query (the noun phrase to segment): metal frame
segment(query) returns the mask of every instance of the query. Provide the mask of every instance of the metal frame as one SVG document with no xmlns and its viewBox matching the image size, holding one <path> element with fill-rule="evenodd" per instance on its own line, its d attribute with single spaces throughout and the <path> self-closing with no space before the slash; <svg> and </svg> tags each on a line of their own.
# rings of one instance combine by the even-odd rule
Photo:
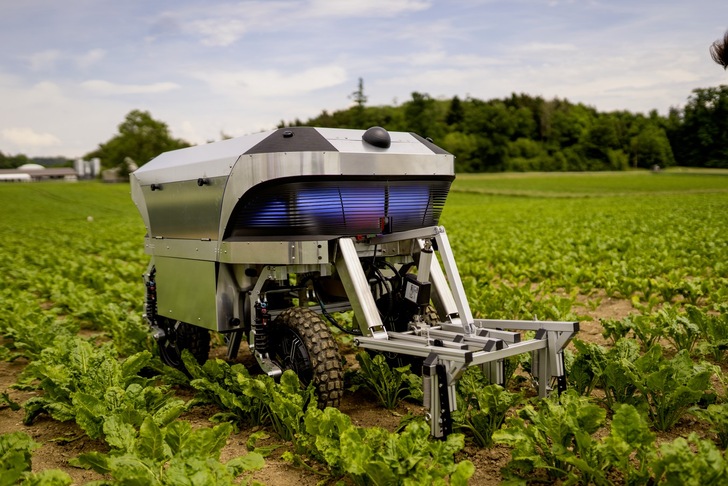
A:
<svg viewBox="0 0 728 486">
<path fill-rule="evenodd" d="M 418 269 L 418 281 L 431 280 L 440 309 L 448 319 L 437 326 L 415 321 L 408 332 L 384 331 L 359 260 L 361 253 L 356 251 L 356 244 L 352 238 L 340 238 L 337 243 L 340 250 L 336 265 L 352 302 L 352 307 L 362 328 L 363 335 L 354 341 L 359 347 L 384 352 L 396 353 L 425 358 L 423 369 L 424 398 L 433 437 L 442 437 L 452 431 L 451 412 L 456 410 L 455 385 L 465 369 L 471 366 L 480 366 L 495 383 L 504 384 L 504 359 L 523 353 L 532 353 L 532 368 L 540 396 L 545 396 L 553 390 L 549 383 L 555 377 L 561 390 L 565 381 L 562 351 L 579 329 L 579 322 L 568 322 L 474 319 L 472 315 L 445 230 L 441 225 L 397 234 L 377 236 L 359 245 L 366 249 L 374 245 L 409 239 L 416 239 L 421 249 L 427 248 L 430 240 L 434 240 L 445 273 L 440 270 L 438 259 L 425 252 L 420 253 Z M 536 331 L 535 338 L 521 341 L 520 333 L 514 331 Z"/>
</svg>

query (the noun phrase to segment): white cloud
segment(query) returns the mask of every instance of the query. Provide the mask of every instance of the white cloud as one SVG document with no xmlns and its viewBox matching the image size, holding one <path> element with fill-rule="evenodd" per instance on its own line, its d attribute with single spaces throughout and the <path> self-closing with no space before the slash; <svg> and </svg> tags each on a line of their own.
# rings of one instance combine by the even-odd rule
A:
<svg viewBox="0 0 728 486">
<path fill-rule="evenodd" d="M 77 66 L 81 68 L 86 68 L 104 59 L 106 55 L 106 51 L 104 49 L 96 48 L 88 51 L 76 57 L 75 61 Z"/>
<path fill-rule="evenodd" d="M 32 70 L 39 71 L 53 68 L 62 57 L 61 51 L 54 49 L 50 49 L 42 51 L 33 54 L 28 57 L 28 61 Z"/>
<path fill-rule="evenodd" d="M 36 52 L 26 57 L 32 71 L 45 71 L 57 68 L 66 62 L 72 62 L 77 66 L 81 68 L 86 68 L 94 64 L 103 59 L 106 55 L 105 49 L 95 48 L 79 54 L 69 52 L 65 52 L 58 49 L 50 49 Z"/>
<path fill-rule="evenodd" d="M 115 83 L 103 80 L 88 80 L 81 83 L 81 87 L 93 92 L 105 95 L 151 94 L 167 92 L 180 88 L 177 83 L 169 82 L 161 82 L 149 84 L 125 84 Z"/>
<path fill-rule="evenodd" d="M 167 11 L 160 14 L 154 25 L 158 32 L 174 32 L 178 29 L 200 38 L 203 45 L 210 47 L 228 47 L 245 36 L 258 32 L 281 32 L 283 36 L 296 32 L 300 33 L 303 27 L 319 20 L 326 22 L 347 19 L 390 18 L 399 15 L 412 13 L 428 9 L 432 6 L 431 0 L 377 0 L 357 1 L 335 0 L 285 1 L 251 1 L 219 5 L 213 9 L 197 7 L 182 8 L 175 11 Z M 419 40 L 425 39 L 433 33 L 430 29 L 427 36 L 418 35 Z"/>
<path fill-rule="evenodd" d="M 232 44 L 240 38 L 248 29 L 247 23 L 239 19 L 233 18 L 213 18 L 209 19 L 191 22 L 188 27 L 202 37 L 202 41 L 203 45 L 224 47 Z"/>
<path fill-rule="evenodd" d="M 404 13 L 409 13 L 424 10 L 431 7 L 432 2 L 424 0 L 372 0 L 362 1 L 328 0 L 311 0 L 309 7 L 311 11 L 317 16 L 356 17 L 389 17 L 398 15 Z"/>
<path fill-rule="evenodd" d="M 200 39 L 203 45 L 211 47 L 226 47 L 236 42 L 247 33 L 259 31 L 269 32 L 274 31 L 286 30 L 285 26 L 293 21 L 291 17 L 296 17 L 301 11 L 299 4 L 285 1 L 247 1 L 236 4 L 221 4 L 212 9 L 205 7 L 190 7 L 163 12 L 154 24 L 156 30 L 162 33 L 184 32 Z"/>
<path fill-rule="evenodd" d="M 517 50 L 536 53 L 561 52 L 573 52 L 578 50 L 576 45 L 569 43 L 559 43 L 537 42 L 531 42 L 518 47 Z"/>
<path fill-rule="evenodd" d="M 321 89 L 339 85 L 347 80 L 346 70 L 342 67 L 331 65 L 311 68 L 300 72 L 288 73 L 276 70 L 212 71 L 207 71 L 199 73 L 193 76 L 205 82 L 215 91 L 230 97 L 240 99 L 241 95 L 260 97 L 297 97 Z"/>
<path fill-rule="evenodd" d="M 57 145 L 61 142 L 55 135 L 48 133 L 39 133 L 30 128 L 24 127 L 22 128 L 14 128 L 4 129 L 0 132 L 4 140 L 13 144 L 21 146 L 35 147 L 47 147 Z"/>
<path fill-rule="evenodd" d="M 29 95 L 32 97 L 44 102 L 48 102 L 60 98 L 62 95 L 60 87 L 55 83 L 51 81 L 41 81 L 32 86 Z"/>
</svg>

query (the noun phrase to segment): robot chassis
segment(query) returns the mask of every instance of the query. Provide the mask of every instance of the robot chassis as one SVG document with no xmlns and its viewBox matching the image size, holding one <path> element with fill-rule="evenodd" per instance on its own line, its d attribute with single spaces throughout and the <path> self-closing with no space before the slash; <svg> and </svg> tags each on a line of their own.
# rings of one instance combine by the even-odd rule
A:
<svg viewBox="0 0 728 486">
<path fill-rule="evenodd" d="M 309 309 L 333 322 L 331 312 L 353 311 L 357 334 L 353 342 L 359 347 L 421 364 L 427 417 L 433 437 L 443 437 L 452 431 L 452 411 L 456 410 L 455 384 L 467 367 L 479 366 L 492 383 L 504 384 L 506 358 L 531 352 L 531 371 L 541 396 L 566 389 L 563 350 L 579 329 L 579 322 L 473 319 L 445 228 L 437 224 L 453 176 L 453 157 L 431 142 L 416 135 L 374 127 L 366 131 L 304 128 L 288 128 L 162 154 L 131 175 L 132 196 L 148 229 L 144 249 L 152 257 L 145 279 L 147 289 L 146 316 L 158 339 L 165 362 L 180 367 L 179 352 L 189 345 L 175 331 L 182 322 L 189 329 L 214 330 L 228 335 L 228 359 L 235 359 L 244 336 L 262 371 L 275 378 L 291 366 L 269 351 L 277 337 L 268 330 L 278 315 L 295 306 Z M 522 331 L 536 332 L 532 339 L 522 340 Z M 298 355 L 316 352 L 310 346 Z"/>
</svg>

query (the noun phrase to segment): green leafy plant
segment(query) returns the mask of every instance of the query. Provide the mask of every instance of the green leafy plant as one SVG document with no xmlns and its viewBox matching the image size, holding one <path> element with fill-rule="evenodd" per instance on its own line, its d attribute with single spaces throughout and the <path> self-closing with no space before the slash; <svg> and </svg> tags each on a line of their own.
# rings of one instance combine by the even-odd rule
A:
<svg viewBox="0 0 728 486">
<path fill-rule="evenodd" d="M 39 413 L 49 413 L 55 420 L 64 421 L 73 419 L 76 413 L 73 403 L 73 398 L 76 393 L 87 393 L 102 398 L 108 388 L 115 387 L 126 389 L 130 384 L 150 385 L 150 380 L 140 377 L 137 373 L 152 356 L 147 352 L 138 354 L 121 363 L 118 359 L 114 350 L 109 344 L 96 348 L 89 342 L 78 337 L 57 340 L 55 345 L 45 350 L 38 359 L 30 363 L 21 374 L 21 381 L 27 385 L 36 386 L 44 392 L 42 396 L 30 398 L 24 405 L 26 412 L 25 423 L 30 424 Z"/>
<path fill-rule="evenodd" d="M 10 486 L 22 483 L 26 486 L 37 485 L 50 485 L 59 486 L 70 485 L 72 480 L 66 473 L 59 470 L 47 470 L 40 473 L 31 473 L 32 451 L 40 446 L 29 437 L 25 432 L 13 432 L 0 435 L 0 486 Z"/>
<path fill-rule="evenodd" d="M 589 396 L 595 387 L 602 384 L 603 374 L 607 361 L 607 350 L 603 347 L 593 343 L 590 343 L 577 339 L 572 340 L 576 352 L 573 357 L 566 362 L 567 372 L 566 374 L 569 386 L 583 396 Z"/>
<path fill-rule="evenodd" d="M 634 334 L 642 345 L 643 350 L 649 349 L 651 347 L 664 337 L 664 328 L 658 323 L 657 323 L 655 318 L 649 314 L 632 315 L 625 318 L 626 324 L 630 326 Z"/>
<path fill-rule="evenodd" d="M 0 409 L 7 407 L 14 411 L 18 410 L 22 407 L 11 398 L 7 392 L 0 393 Z"/>
<path fill-rule="evenodd" d="M 603 329 L 602 336 L 606 339 L 610 339 L 614 343 L 620 339 L 628 336 L 628 335 L 632 330 L 632 321 L 628 317 L 623 319 L 600 319 L 600 323 Z"/>
<path fill-rule="evenodd" d="M 312 386 L 306 388 L 302 387 L 297 375 L 291 370 L 286 370 L 282 375 L 278 383 L 269 376 L 251 377 L 238 373 L 238 381 L 243 389 L 243 393 L 261 406 L 264 411 L 264 423 L 270 424 L 276 433 L 284 440 L 294 440 L 295 436 L 300 433 L 303 427 L 304 414 L 307 408 L 316 408 L 316 400 L 314 390 Z"/>
<path fill-rule="evenodd" d="M 719 306 L 717 315 L 706 312 L 695 306 L 686 306 L 686 312 L 689 319 L 697 326 L 700 331 L 701 340 L 698 344 L 697 348 L 701 354 L 709 356 L 715 363 L 726 363 L 726 353 L 728 353 L 728 305 Z"/>
<path fill-rule="evenodd" d="M 312 387 L 304 388 L 295 373 L 289 369 L 285 371 L 278 382 L 267 375 L 252 377 L 245 368 L 239 365 L 231 366 L 221 360 L 209 360 L 202 366 L 198 365 L 189 352 L 183 352 L 183 358 L 193 379 L 190 383 L 198 392 L 198 400 L 214 402 L 226 411 L 213 417 L 215 421 L 230 420 L 258 425 L 269 425 L 285 440 L 292 440 L 302 427 L 304 411 L 310 406 L 316 407 L 316 398 Z"/>
<path fill-rule="evenodd" d="M 507 412 L 523 400 L 523 395 L 509 392 L 499 385 L 487 383 L 479 368 L 471 368 L 466 371 L 458 382 L 457 388 L 458 394 L 458 410 L 453 412 L 454 428 L 471 436 L 477 445 L 484 447 L 490 447 L 493 443 L 492 434 L 504 424 Z"/>
<path fill-rule="evenodd" d="M 710 424 L 710 428 L 717 436 L 720 447 L 724 449 L 728 448 L 728 403 L 712 404 L 708 405 L 707 409 L 702 409 L 695 407 L 690 409 L 690 413 Z"/>
<path fill-rule="evenodd" d="M 220 452 L 232 430 L 232 425 L 228 423 L 218 425 L 212 428 L 193 429 L 188 422 L 176 421 L 163 428 L 159 427 L 151 417 L 147 417 L 140 427 L 138 436 L 129 438 L 128 446 L 118 451 L 109 453 L 93 452 L 82 454 L 72 461 L 72 465 L 92 469 L 100 474 L 109 475 L 120 484 L 161 485 L 206 484 L 222 486 L 236 484 L 236 478 L 245 472 L 263 468 L 264 460 L 260 454 L 253 452 L 234 458 L 224 464 L 220 462 Z M 105 480 L 96 484 L 108 484 Z"/>
<path fill-rule="evenodd" d="M 632 339 L 621 339 L 606 353 L 604 361 L 598 361 L 593 364 L 603 366 L 602 370 L 596 369 L 599 376 L 599 382 L 604 389 L 605 395 L 605 401 L 608 407 L 612 408 L 619 403 L 639 404 L 643 401 L 644 397 L 636 393 L 638 388 L 634 381 L 627 376 L 626 371 L 640 355 L 639 346 Z"/>
<path fill-rule="evenodd" d="M 713 374 L 712 366 L 693 363 L 687 350 L 682 350 L 670 359 L 665 358 L 660 345 L 655 345 L 644 354 L 624 368 L 626 378 L 632 382 L 646 400 L 648 416 L 652 425 L 658 430 L 663 431 L 670 429 L 693 406 L 708 394 L 711 386 L 710 379 Z"/>
<path fill-rule="evenodd" d="M 680 485 L 697 486 L 719 484 L 723 484 L 728 474 L 728 458 L 710 441 L 700 439 L 694 432 L 686 439 L 681 437 L 660 446 L 660 458 L 654 461 L 654 484 L 663 482 L 669 485 Z"/>
<path fill-rule="evenodd" d="M 329 408 L 323 410 L 308 408 L 305 419 L 305 433 L 299 447 L 329 467 L 333 476 L 346 476 L 358 485 L 385 484 L 444 484 L 447 478 L 450 485 L 465 485 L 474 472 L 474 465 L 469 461 L 455 462 L 454 455 L 465 446 L 462 434 L 451 434 L 443 441 L 431 440 L 429 427 L 423 421 L 414 421 L 408 424 L 401 433 L 391 433 L 377 427 L 366 428 L 353 426 L 350 418 L 337 409 Z M 291 453 L 287 457 L 291 461 L 297 460 Z"/>
<path fill-rule="evenodd" d="M 596 460 L 598 452 L 596 440 L 591 437 L 605 422 L 606 411 L 573 391 L 568 390 L 559 397 L 555 395 L 538 401 L 538 408 L 528 404 L 520 410 L 517 417 L 511 417 L 506 420 L 507 426 L 495 432 L 493 437 L 495 442 L 507 444 L 512 447 L 512 459 L 506 469 L 506 475 L 525 477 L 537 471 L 543 472 L 550 478 L 568 479 L 568 483 L 583 483 L 607 484 L 601 462 Z"/>
<path fill-rule="evenodd" d="M 110 345 L 95 347 L 87 341 L 75 337 L 43 353 L 39 359 L 30 363 L 22 375 L 26 381 L 36 380 L 44 395 L 31 398 L 24 403 L 26 424 L 32 423 L 39 414 L 46 413 L 60 421 L 75 420 L 88 436 L 94 439 L 104 438 L 112 448 L 125 449 L 128 437 L 133 436 L 146 418 L 150 418 L 159 426 L 164 426 L 176 419 L 185 408 L 185 402 L 176 397 L 164 386 L 157 386 L 151 378 L 143 378 L 137 373 L 151 361 L 151 355 L 147 350 L 119 361 L 114 350 Z"/>
<path fill-rule="evenodd" d="M 197 392 L 195 400 L 189 406 L 201 403 L 214 403 L 223 411 L 210 418 L 214 422 L 230 421 L 236 423 L 246 423 L 252 425 L 261 425 L 265 423 L 267 416 L 266 405 L 252 398 L 244 393 L 244 387 L 245 379 L 241 382 L 237 377 L 242 376 L 246 378 L 251 377 L 248 371 L 242 364 L 235 364 L 231 365 L 220 359 L 209 360 L 200 366 L 188 350 L 183 350 L 182 358 L 186 368 L 193 378 L 189 383 Z"/>
<path fill-rule="evenodd" d="M 665 337 L 678 351 L 685 350 L 692 352 L 694 347 L 700 337 L 701 331 L 699 326 L 689 316 L 681 315 L 675 307 L 669 306 L 665 306 L 656 313 L 657 325 L 663 328 Z"/>
<path fill-rule="evenodd" d="M 362 386 L 372 392 L 386 409 L 395 409 L 400 400 L 412 397 L 421 397 L 422 383 L 421 378 L 410 371 L 410 365 L 399 367 L 390 367 L 383 355 L 377 353 L 373 357 L 365 351 L 357 353 L 356 358 L 360 365 L 360 369 L 354 376 L 351 390 L 355 391 Z"/>
<path fill-rule="evenodd" d="M 651 466 L 656 457 L 655 444 L 655 436 L 649 429 L 648 423 L 635 407 L 627 404 L 617 405 L 612 421 L 609 435 L 599 444 L 600 462 L 606 463 L 608 467 L 619 472 L 624 477 L 624 484 L 628 486 L 650 484 Z"/>
<path fill-rule="evenodd" d="M 24 432 L 14 432 L 0 435 L 0 486 L 8 486 L 16 484 L 23 476 L 26 471 L 30 471 L 31 467 L 31 462 L 32 450 L 39 446 Z"/>
<path fill-rule="evenodd" d="M 78 326 L 60 319 L 54 313 L 42 313 L 37 305 L 34 306 L 32 302 L 23 301 L 17 297 L 7 300 L 3 314 L 9 317 L 0 330 L 5 338 L 4 348 L 8 349 L 6 359 L 14 359 L 20 357 L 35 359 L 39 357 L 44 350 L 53 347 L 56 340 L 60 338 L 69 338 L 75 335 L 79 330 Z"/>
</svg>

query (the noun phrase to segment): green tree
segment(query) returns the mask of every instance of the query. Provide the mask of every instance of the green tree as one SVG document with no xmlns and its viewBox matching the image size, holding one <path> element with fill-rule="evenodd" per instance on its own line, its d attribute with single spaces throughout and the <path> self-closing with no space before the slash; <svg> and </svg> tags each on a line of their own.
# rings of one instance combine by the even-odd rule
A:
<svg viewBox="0 0 728 486">
<path fill-rule="evenodd" d="M 503 99 L 482 100 L 471 98 L 434 99 L 425 93 L 413 92 L 411 100 L 397 106 L 364 106 L 363 83 L 359 84 L 359 89 L 352 94 L 355 104 L 345 110 L 324 113 L 302 124 L 337 128 L 363 128 L 378 125 L 392 131 L 411 131 L 430 138 L 456 156 L 456 170 L 470 172 L 513 170 L 556 170 L 561 171 L 624 170 L 630 167 L 643 167 L 681 165 L 728 167 L 728 86 L 696 90 L 685 109 L 672 108 L 668 117 L 661 116 L 654 110 L 647 115 L 626 111 L 602 112 L 580 103 L 574 104 L 565 99 L 548 100 L 523 94 L 515 94 Z"/>
<path fill-rule="evenodd" d="M 7 156 L 0 152 L 0 169 L 11 169 L 19 167 L 22 165 L 33 162 L 33 161 L 23 154 L 20 154 L 12 156 Z"/>
<path fill-rule="evenodd" d="M 357 89 L 349 95 L 349 98 L 353 100 L 357 108 L 363 109 L 368 99 L 364 92 L 364 87 L 363 78 L 360 77 L 358 80 L 358 85 Z"/>
<path fill-rule="evenodd" d="M 656 165 L 663 167 L 673 166 L 675 162 L 671 146 L 664 129 L 650 123 L 645 126 L 637 135 L 632 138 L 630 143 L 631 161 L 633 167 L 650 168 Z"/>
<path fill-rule="evenodd" d="M 0 169 L 7 169 L 14 168 L 12 167 L 10 158 L 0 151 Z"/>
<path fill-rule="evenodd" d="M 543 170 L 548 164 L 548 157 L 541 143 L 531 139 L 522 137 L 508 143 L 507 152 L 507 157 L 505 163 L 505 169 L 509 171 L 534 171 Z"/>
<path fill-rule="evenodd" d="M 173 138 L 170 133 L 167 124 L 153 119 L 147 111 L 133 110 L 128 114 L 123 122 L 118 127 L 118 134 L 99 146 L 96 150 L 85 155 L 84 159 L 89 160 L 93 158 L 99 158 L 104 168 L 119 167 L 123 177 L 128 171 L 127 160 L 131 159 L 136 165 L 141 166 L 161 153 L 190 146 L 186 141 Z"/>
<path fill-rule="evenodd" d="M 478 148 L 478 137 L 473 134 L 467 134 L 460 132 L 449 132 L 444 136 L 441 146 L 446 150 L 455 156 L 455 167 L 457 172 L 474 172 L 478 170 L 478 161 L 473 157 Z"/>
<path fill-rule="evenodd" d="M 354 106 L 351 111 L 352 116 L 351 123 L 351 128 L 367 128 L 367 123 L 365 119 L 365 105 L 368 99 L 364 92 L 364 85 L 362 77 L 358 78 L 358 85 L 356 90 L 349 95 L 349 98 L 354 102 Z"/>
<path fill-rule="evenodd" d="M 424 137 L 429 137 L 433 139 L 439 138 L 440 132 L 438 125 L 438 117 L 436 101 L 428 95 L 417 92 L 413 92 L 411 101 L 405 102 L 404 107 L 405 119 L 407 126 L 407 130 L 418 134 Z"/>
<path fill-rule="evenodd" d="M 675 111 L 671 112 L 673 129 L 670 140 L 678 165 L 728 168 L 728 86 L 722 85 L 718 87 L 693 90 L 693 94 L 689 99 L 681 115 Z"/>
<path fill-rule="evenodd" d="M 447 125 L 453 128 L 457 128 L 463 120 L 464 116 L 464 112 L 463 107 L 461 101 L 458 96 L 454 96 L 450 103 L 450 105 L 446 117 L 445 121 Z"/>
<path fill-rule="evenodd" d="M 611 168 L 615 156 L 614 151 L 621 149 L 617 129 L 617 125 L 614 118 L 610 116 L 600 116 L 593 125 L 586 130 L 581 140 L 581 146 L 587 166 L 582 169 L 587 170 L 603 170 Z"/>
</svg>

